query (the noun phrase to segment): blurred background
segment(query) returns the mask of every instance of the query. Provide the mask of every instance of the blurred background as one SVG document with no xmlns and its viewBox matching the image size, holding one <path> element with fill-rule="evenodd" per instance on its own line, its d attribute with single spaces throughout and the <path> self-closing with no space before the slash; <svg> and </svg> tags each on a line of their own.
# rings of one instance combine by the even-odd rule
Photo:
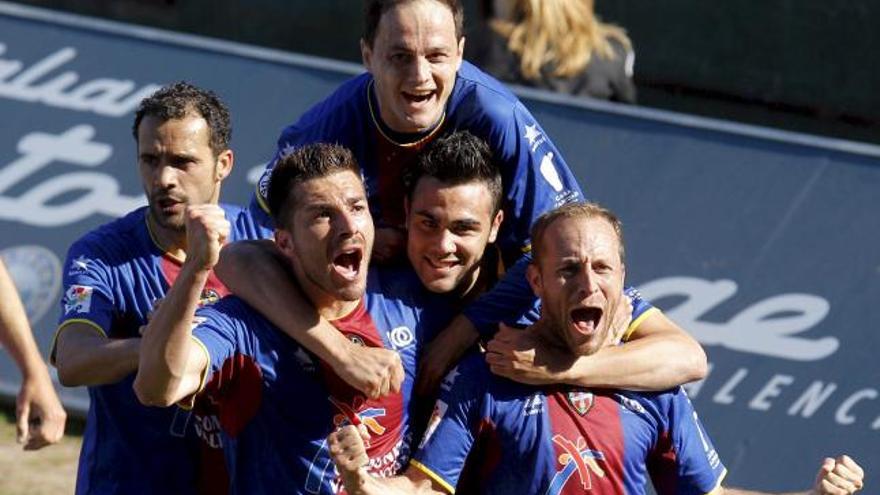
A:
<svg viewBox="0 0 880 495">
<path fill-rule="evenodd" d="M 641 105 L 880 144 L 880 70 L 876 61 L 880 48 L 880 2 L 869 0 L 740 0 L 733 2 L 717 0 L 666 0 L 658 3 L 639 0 L 598 0 L 594 8 L 602 20 L 624 26 L 636 49 L 635 80 Z M 360 63 L 358 42 L 362 29 L 359 0 L 216 0 L 211 2 L 178 0 L 17 0 L 25 4 L 343 60 Z M 474 37 L 487 29 L 483 20 L 487 7 L 479 0 L 464 0 L 467 36 Z"/>
<path fill-rule="evenodd" d="M 880 375 L 878 362 L 880 307 L 880 83 L 880 2 L 864 0 L 667 1 L 598 0 L 594 9 L 602 20 L 625 28 L 634 49 L 637 105 L 618 104 L 519 87 L 515 90 L 565 156 L 589 197 L 610 206 L 625 220 L 629 281 L 705 345 L 712 369 L 707 379 L 688 390 L 729 470 L 731 485 L 780 491 L 806 488 L 822 455 L 852 452 L 870 473 L 880 470 Z M 97 87 L 114 89 L 118 102 L 181 78 L 217 91 L 233 112 L 236 167 L 223 192 L 226 202 L 245 204 L 282 128 L 361 68 L 358 41 L 362 30 L 360 0 L 248 0 L 36 0 L 0 3 L 0 253 L 15 279 L 39 344 L 45 354 L 55 331 L 63 258 L 71 241 L 142 201 L 130 130 L 132 104 L 83 104 Z M 74 422 L 63 445 L 23 456 L 14 444 L 11 424 L 0 432 L 0 494 L 71 493 L 83 414 L 89 403 L 84 389 L 59 389 Z M 472 42 L 487 37 L 488 3 L 466 0 L 466 34 Z M 13 363 L 0 351 L 0 395 L 14 399 L 19 379 Z M 64 83 L 67 93 L 52 95 L 51 83 Z"/>
</svg>

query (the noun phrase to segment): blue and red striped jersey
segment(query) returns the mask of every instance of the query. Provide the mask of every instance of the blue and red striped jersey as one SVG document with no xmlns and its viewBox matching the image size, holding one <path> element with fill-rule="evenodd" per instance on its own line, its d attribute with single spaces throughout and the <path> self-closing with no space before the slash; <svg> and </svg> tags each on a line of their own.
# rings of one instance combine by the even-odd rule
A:
<svg viewBox="0 0 880 495">
<path fill-rule="evenodd" d="M 534 303 L 534 297 L 525 279 L 526 262 L 521 259 L 530 249 L 529 231 L 533 221 L 542 214 L 564 203 L 584 200 L 584 194 L 560 152 L 524 105 L 502 83 L 465 61 L 461 65 L 442 120 L 432 131 L 413 140 L 398 137 L 381 122 L 373 93 L 373 77 L 367 72 L 344 83 L 331 95 L 311 108 L 295 123 L 285 128 L 279 138 L 276 152 L 259 182 L 250 207 L 255 217 L 266 225 L 271 225 L 266 199 L 271 170 L 280 157 L 297 147 L 316 142 L 337 143 L 350 149 L 361 166 L 372 214 L 378 226 L 400 226 L 404 222 L 402 171 L 430 141 L 442 134 L 464 129 L 487 142 L 502 172 L 504 219 L 496 242 L 509 273 L 496 287 L 468 309 L 465 313 L 483 335 L 490 336 L 496 329 L 496 324 L 512 313 L 521 313 Z"/>
<path fill-rule="evenodd" d="M 590 390 L 568 386 L 535 387 L 517 383 L 491 375 L 482 355 L 471 355 L 449 374 L 444 381 L 424 438 L 411 463 L 450 492 L 496 494 L 644 494 L 649 479 L 659 494 L 706 494 L 718 487 L 726 471 L 684 391 L 680 388 L 660 393 L 643 393 L 608 390 Z"/>
<path fill-rule="evenodd" d="M 442 298 L 428 298 L 417 277 L 408 270 L 375 268 L 370 269 L 365 296 L 353 313 L 331 322 L 351 340 L 362 345 L 392 349 L 399 353 L 406 374 L 401 392 L 370 400 L 345 383 L 326 365 L 241 300 L 233 296 L 197 313 L 198 323 L 193 335 L 204 346 L 210 362 L 206 384 L 199 400 L 212 402 L 218 409 L 217 424 L 226 455 L 234 493 L 260 494 L 273 493 L 336 493 L 341 489 L 324 440 L 334 429 L 349 422 L 354 414 L 369 430 L 372 438 L 368 453 L 370 458 L 369 471 L 376 475 L 389 476 L 398 473 L 410 457 L 412 440 L 411 407 L 416 406 L 411 399 L 418 355 L 424 343 L 447 322 L 451 314 Z"/>
<path fill-rule="evenodd" d="M 211 483 L 224 473 L 214 473 L 211 478 L 202 478 L 200 464 L 215 456 L 222 461 L 220 450 L 202 452 L 193 425 L 198 421 L 193 412 L 177 408 L 156 408 L 141 406 L 132 389 L 135 373 L 116 383 L 89 387 L 90 403 L 79 462 L 76 494 L 112 494 L 197 493 L 199 489 L 210 491 L 217 485 Z M 137 338 L 156 302 L 164 297 L 180 270 L 181 262 L 164 252 L 154 241 L 146 221 L 147 208 L 143 207 L 88 233 L 70 246 L 65 264 L 64 287 L 59 332 L 72 323 L 82 323 L 111 339 Z M 227 205 L 221 205 L 233 227 L 230 241 L 258 237 L 259 226 L 255 224 L 247 210 Z M 202 295 L 203 304 L 214 303 L 227 293 L 226 288 L 212 275 Z"/>
</svg>

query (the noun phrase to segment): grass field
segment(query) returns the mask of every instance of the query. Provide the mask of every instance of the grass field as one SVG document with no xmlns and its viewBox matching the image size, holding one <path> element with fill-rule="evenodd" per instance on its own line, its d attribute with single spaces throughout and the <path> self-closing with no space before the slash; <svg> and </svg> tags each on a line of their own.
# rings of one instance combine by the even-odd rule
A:
<svg viewBox="0 0 880 495">
<path fill-rule="evenodd" d="M 63 440 L 58 444 L 33 452 L 24 452 L 15 440 L 14 410 L 4 408 L 0 417 L 0 495 L 60 495 L 73 493 L 76 474 L 77 461 L 82 439 L 82 425 L 74 422 L 68 424 L 68 430 Z"/>
</svg>

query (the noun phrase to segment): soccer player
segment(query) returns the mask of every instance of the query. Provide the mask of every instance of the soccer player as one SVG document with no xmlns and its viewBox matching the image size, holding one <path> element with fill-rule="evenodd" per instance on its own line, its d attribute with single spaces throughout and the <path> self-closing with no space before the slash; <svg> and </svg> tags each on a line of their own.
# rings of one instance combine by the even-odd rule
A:
<svg viewBox="0 0 880 495">
<path fill-rule="evenodd" d="M 22 444 L 24 450 L 36 450 L 59 441 L 63 435 L 66 419 L 66 414 L 55 391 L 45 363 L 40 354 L 31 332 L 25 311 L 13 282 L 4 264 L 0 258 L 0 344 L 7 349 L 10 355 L 17 364 L 22 376 L 22 382 L 16 401 L 16 419 L 17 441 Z"/>
<path fill-rule="evenodd" d="M 450 314 L 443 300 L 429 301 L 412 271 L 392 268 L 367 270 L 373 243 L 373 224 L 358 166 L 351 153 L 338 145 L 316 144 L 297 149 L 279 161 L 267 195 L 276 224 L 275 242 L 307 300 L 348 339 L 364 347 L 387 348 L 401 359 L 406 372 L 399 392 L 371 399 L 343 382 L 323 361 L 313 356 L 234 295 L 196 313 L 196 325 L 191 324 L 197 297 L 219 255 L 224 230 L 193 217 L 188 220 L 187 232 L 192 234 L 187 257 L 176 284 L 154 315 L 145 331 L 135 389 L 142 402 L 169 406 L 194 395 L 217 404 L 234 493 L 326 493 L 335 491 L 335 475 L 324 438 L 337 426 L 350 423 L 363 424 L 375 434 L 368 451 L 371 473 L 395 475 L 408 460 L 411 437 L 409 409 L 417 353 L 437 314 Z"/>
<path fill-rule="evenodd" d="M 422 442 L 404 477 L 377 480 L 363 470 L 363 438 L 370 435 L 350 425 L 329 436 L 330 449 L 349 493 L 449 493 L 558 494 L 569 493 L 644 493 L 649 477 L 659 494 L 691 493 L 736 494 L 755 493 L 721 487 L 726 471 L 682 388 L 648 394 L 616 390 L 573 387 L 533 387 L 505 380 L 491 374 L 480 356 L 470 356 L 448 375 Z M 619 221 L 610 211 L 590 203 L 566 205 L 539 218 L 532 230 L 535 259 L 528 272 L 529 283 L 542 301 L 541 319 L 528 331 L 569 355 L 590 355 L 606 344 L 612 326 L 609 319 L 621 301 L 625 273 L 623 240 Z M 851 493 L 862 488 L 863 471 L 855 462 L 845 456 L 824 460 L 811 493 Z"/>
<path fill-rule="evenodd" d="M 180 408 L 163 409 L 143 407 L 131 389 L 143 344 L 138 330 L 147 323 L 149 313 L 174 285 L 185 260 L 189 241 L 185 225 L 185 213 L 189 207 L 216 225 L 229 220 L 234 225 L 223 237 L 233 239 L 257 237 L 256 228 L 246 210 L 218 204 L 221 184 L 232 170 L 234 158 L 230 148 L 231 124 L 228 110 L 215 94 L 186 83 L 176 83 L 162 88 L 141 102 L 134 120 L 133 132 L 137 148 L 137 164 L 148 205 L 88 233 L 73 244 L 68 251 L 60 322 L 52 352 L 60 381 L 67 386 L 88 386 L 91 399 L 80 457 L 76 494 L 114 494 L 197 493 L 198 486 L 199 442 L 194 433 L 194 416 Z M 212 275 L 198 296 L 199 304 L 213 303 L 226 293 L 225 287 Z M 202 488 L 213 491 L 213 482 L 222 483 L 222 471 L 200 479 L 209 483 Z"/>
<path fill-rule="evenodd" d="M 499 321 L 530 306 L 535 301 L 524 278 L 530 248 L 528 233 L 532 221 L 541 213 L 563 203 L 584 198 L 582 192 L 557 149 L 521 102 L 503 85 L 463 60 L 462 7 L 458 0 L 367 0 L 365 7 L 366 32 L 360 44 L 367 73 L 350 80 L 281 133 L 276 154 L 259 183 L 252 207 L 253 215 L 266 217 L 266 189 L 275 162 L 290 150 L 311 142 L 335 142 L 351 149 L 361 164 L 376 225 L 376 258 L 398 260 L 405 240 L 402 171 L 437 137 L 462 128 L 487 142 L 502 171 L 504 221 L 496 239 L 507 272 L 495 288 L 466 308 L 432 344 L 419 373 L 425 391 L 433 388 L 448 368 L 478 337 L 478 332 L 488 340 Z M 396 365 L 391 356 L 344 348 L 338 335 L 310 308 L 305 305 L 290 309 L 301 317 L 293 320 L 269 313 L 274 322 L 284 321 L 283 330 L 332 365 L 341 378 L 372 397 L 399 384 L 389 384 L 391 371 Z M 679 384 L 704 377 L 707 370 L 705 354 L 697 343 L 668 320 L 659 319 L 647 326 L 636 348 L 646 349 L 638 368 L 608 379 L 607 385 L 624 385 L 637 375 L 642 386 Z M 235 262 L 223 263 L 217 268 L 226 283 L 246 300 L 257 299 L 246 274 L 235 275 Z M 517 333 L 503 334 L 501 350 L 520 349 L 528 345 Z M 519 370 L 519 364 L 509 361 L 510 352 L 498 352 L 496 366 L 500 372 Z M 240 261 L 233 250 L 223 256 Z M 279 293 L 279 302 L 287 298 Z"/>
</svg>

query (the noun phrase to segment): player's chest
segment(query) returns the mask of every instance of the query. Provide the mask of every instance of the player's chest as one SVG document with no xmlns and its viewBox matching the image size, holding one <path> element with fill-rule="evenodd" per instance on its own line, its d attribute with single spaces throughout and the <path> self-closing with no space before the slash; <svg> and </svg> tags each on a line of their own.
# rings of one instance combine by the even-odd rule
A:
<svg viewBox="0 0 880 495">
<path fill-rule="evenodd" d="M 584 391 L 566 391 L 549 394 L 537 393 L 520 401 L 519 421 L 513 422 L 509 414 L 503 418 L 499 429 L 502 433 L 502 450 L 509 458 L 503 465 L 514 466 L 527 462 L 536 467 L 529 482 L 536 492 L 558 495 L 593 493 L 601 494 L 636 493 L 645 480 L 644 461 L 655 436 L 647 421 L 631 421 L 616 395 L 598 395 Z"/>
</svg>

